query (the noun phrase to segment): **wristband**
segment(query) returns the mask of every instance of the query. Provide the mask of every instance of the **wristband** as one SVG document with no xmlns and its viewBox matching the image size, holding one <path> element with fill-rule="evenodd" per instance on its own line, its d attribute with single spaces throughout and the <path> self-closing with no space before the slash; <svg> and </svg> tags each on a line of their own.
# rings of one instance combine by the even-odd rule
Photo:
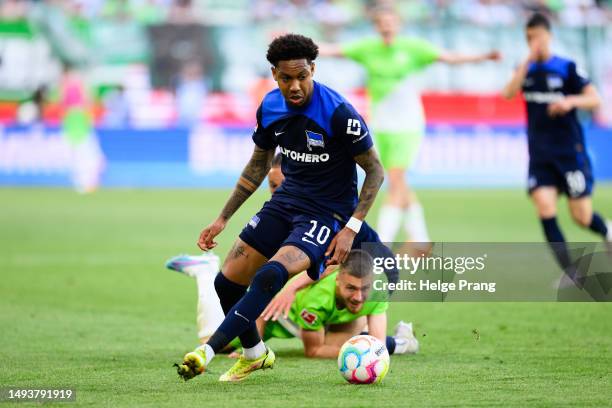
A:
<svg viewBox="0 0 612 408">
<path fill-rule="evenodd" d="M 350 229 L 356 233 L 359 233 L 360 230 L 363 223 L 364 222 L 354 217 L 351 217 L 345 226 L 345 227 Z"/>
</svg>

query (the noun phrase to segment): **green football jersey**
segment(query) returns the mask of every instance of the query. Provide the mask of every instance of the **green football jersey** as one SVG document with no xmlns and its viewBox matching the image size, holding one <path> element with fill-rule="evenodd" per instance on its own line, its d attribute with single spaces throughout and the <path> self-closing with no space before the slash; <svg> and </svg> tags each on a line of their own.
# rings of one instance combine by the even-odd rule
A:
<svg viewBox="0 0 612 408">
<path fill-rule="evenodd" d="M 399 37 L 392 44 L 387 46 L 380 38 L 369 38 L 356 41 L 342 46 L 341 52 L 346 57 L 355 61 L 363 66 L 367 74 L 367 89 L 373 103 L 376 104 L 382 100 L 405 80 L 407 76 L 423 69 L 437 60 L 440 52 L 436 46 L 424 40 L 407 37 Z"/>
<path fill-rule="evenodd" d="M 384 301 L 366 301 L 359 313 L 354 314 L 345 309 L 338 309 L 336 302 L 336 279 L 338 272 L 336 271 L 310 286 L 297 292 L 296 297 L 289 312 L 287 321 L 281 318 L 277 321 L 270 321 L 266 323 L 263 339 L 267 340 L 271 338 L 291 338 L 296 336 L 300 328 L 307 330 L 318 330 L 328 325 L 348 323 L 353 321 L 362 316 L 375 315 L 385 313 L 388 307 L 387 298 L 383 295 Z M 229 344 L 235 348 L 240 347 L 240 342 L 237 337 Z M 370 298 L 380 298 L 380 293 L 372 291 Z M 386 279 L 383 275 L 374 279 Z"/>
<path fill-rule="evenodd" d="M 307 330 L 318 330 L 328 325 L 342 324 L 351 322 L 362 316 L 375 315 L 384 313 L 388 307 L 388 302 L 366 301 L 360 311 L 355 314 L 350 312 L 345 308 L 339 309 L 336 302 L 336 279 L 338 272 L 334 272 L 324 278 L 318 282 L 304 289 L 297 292 L 296 297 L 291 307 L 289 315 L 289 320 L 296 324 L 301 328 Z"/>
</svg>

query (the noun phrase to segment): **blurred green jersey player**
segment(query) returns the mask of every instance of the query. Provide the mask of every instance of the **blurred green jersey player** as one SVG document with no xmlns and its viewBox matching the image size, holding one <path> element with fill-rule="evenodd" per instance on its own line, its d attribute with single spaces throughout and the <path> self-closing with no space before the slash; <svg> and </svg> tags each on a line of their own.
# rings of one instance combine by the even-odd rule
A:
<svg viewBox="0 0 612 408">
<path fill-rule="evenodd" d="M 371 127 L 373 131 L 375 144 L 386 172 L 389 185 L 389 192 L 385 204 L 381 209 L 377 230 L 382 242 L 390 242 L 394 240 L 403 221 L 406 232 L 410 240 L 416 242 L 429 242 L 430 238 L 426 227 L 423 210 L 405 179 L 406 170 L 412 166 L 417 155 L 425 130 L 425 116 L 420 97 L 411 77 L 436 62 L 443 62 L 449 64 L 459 64 L 499 59 L 499 53 L 493 52 L 477 55 L 462 55 L 442 50 L 423 39 L 399 36 L 401 26 L 399 17 L 392 8 L 379 8 L 374 10 L 374 23 L 379 36 L 360 40 L 340 46 L 321 46 L 321 55 L 328 56 L 345 57 L 358 63 L 365 69 L 367 76 L 367 89 L 371 102 Z"/>
</svg>

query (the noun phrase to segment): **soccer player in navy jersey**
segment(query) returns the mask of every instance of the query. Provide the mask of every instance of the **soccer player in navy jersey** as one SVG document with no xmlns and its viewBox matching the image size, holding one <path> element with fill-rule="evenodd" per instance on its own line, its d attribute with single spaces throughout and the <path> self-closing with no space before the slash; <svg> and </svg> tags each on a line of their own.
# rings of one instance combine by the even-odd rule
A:
<svg viewBox="0 0 612 408">
<path fill-rule="evenodd" d="M 257 126 L 253 134 L 254 151 L 236 186 L 217 219 L 202 231 L 197 245 L 205 251 L 216 247 L 215 238 L 222 232 L 230 218 L 260 185 L 268 172 L 277 146 L 283 155 L 281 166 L 285 179 L 272 197 L 244 228 L 227 257 L 214 283 L 226 318 L 206 344 L 187 354 L 178 368 L 179 376 L 188 379 L 204 372 L 216 353 L 238 336 L 243 346 L 243 354 L 233 367 L 220 377 L 220 381 L 240 381 L 255 370 L 273 367 L 275 355 L 261 340 L 255 322 L 266 306 L 292 275 L 307 270 L 312 280 L 317 280 L 324 258 L 329 255 L 328 263 L 343 263 L 384 179 L 384 172 L 373 146 L 372 138 L 363 119 L 345 99 L 333 90 L 313 80 L 318 48 L 311 39 L 300 35 L 288 34 L 277 38 L 269 45 L 267 56 L 278 88 L 267 94 L 257 111 Z M 366 175 L 358 199 L 356 163 L 364 170 Z"/>
<path fill-rule="evenodd" d="M 530 52 L 527 58 L 518 68 L 503 91 L 505 98 L 511 98 L 522 90 L 527 107 L 527 129 L 529 153 L 528 189 L 540 219 L 547 240 L 552 244 L 557 261 L 572 280 L 579 284 L 576 268 L 572 265 L 563 234 L 557 222 L 557 201 L 559 193 L 567 195 L 570 213 L 576 223 L 600 235 L 608 242 L 612 241 L 612 225 L 604 220 L 592 207 L 593 178 L 590 161 L 585 145 L 584 134 L 577 117 L 577 109 L 594 110 L 600 105 L 600 99 L 596 89 L 576 66 L 574 61 L 551 54 L 550 45 L 552 36 L 550 24 L 547 18 L 540 14 L 534 14 L 526 23 L 526 37 Z"/>
</svg>

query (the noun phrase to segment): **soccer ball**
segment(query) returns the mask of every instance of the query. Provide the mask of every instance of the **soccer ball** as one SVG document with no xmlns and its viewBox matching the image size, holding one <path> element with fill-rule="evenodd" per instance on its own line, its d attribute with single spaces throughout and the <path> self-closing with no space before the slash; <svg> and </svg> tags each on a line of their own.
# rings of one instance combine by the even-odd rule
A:
<svg viewBox="0 0 612 408">
<path fill-rule="evenodd" d="M 381 382 L 385 376 L 389 368 L 390 361 L 388 352 L 385 345 L 375 337 L 368 335 L 360 335 L 350 338 L 342 347 L 338 356 L 338 367 L 341 374 L 350 384 L 369 384 Z"/>
</svg>

